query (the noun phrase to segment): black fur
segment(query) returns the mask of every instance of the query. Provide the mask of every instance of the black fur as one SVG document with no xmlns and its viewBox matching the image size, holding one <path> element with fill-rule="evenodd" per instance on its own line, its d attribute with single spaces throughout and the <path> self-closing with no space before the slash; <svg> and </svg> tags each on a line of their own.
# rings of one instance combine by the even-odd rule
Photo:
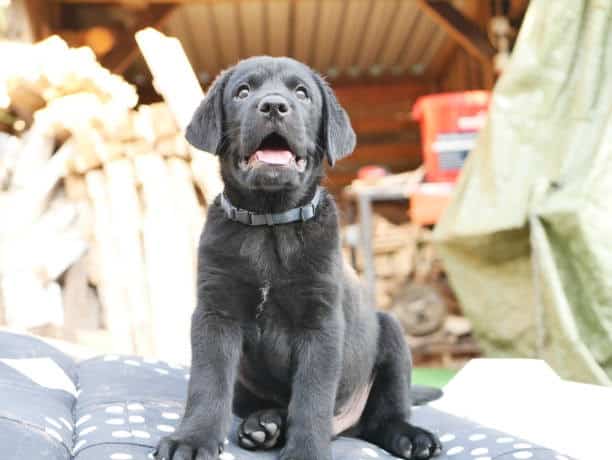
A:
<svg viewBox="0 0 612 460">
<path fill-rule="evenodd" d="M 245 419 L 238 432 L 241 446 L 251 449 L 282 446 L 281 460 L 331 460 L 332 418 L 357 390 L 372 385 L 362 417 L 345 433 L 361 437 L 405 458 L 427 459 L 439 452 L 440 444 L 432 434 L 409 424 L 410 356 L 397 322 L 362 302 L 357 278 L 341 259 L 337 210 L 332 197 L 325 192 L 315 217 L 308 221 L 268 227 L 251 227 L 227 219 L 217 200 L 210 206 L 207 222 L 200 241 L 198 277 L 198 305 L 192 319 L 192 367 L 185 415 L 177 431 L 160 442 L 157 459 L 176 460 L 216 460 L 228 431 L 232 410 Z M 186 134 L 192 145 L 219 155 L 226 195 L 235 206 L 255 212 L 279 212 L 309 203 L 322 176 L 325 157 L 330 164 L 352 152 L 356 141 L 348 117 L 325 82 L 308 67 L 288 58 L 259 57 L 246 60 L 219 76 L 198 109 Z M 288 166 L 251 163 L 252 155 L 273 131 L 284 138 L 296 161 Z M 261 100 L 272 95 L 286 104 L 277 111 L 261 112 Z M 297 167 L 297 160 L 306 160 L 303 169 Z"/>
</svg>

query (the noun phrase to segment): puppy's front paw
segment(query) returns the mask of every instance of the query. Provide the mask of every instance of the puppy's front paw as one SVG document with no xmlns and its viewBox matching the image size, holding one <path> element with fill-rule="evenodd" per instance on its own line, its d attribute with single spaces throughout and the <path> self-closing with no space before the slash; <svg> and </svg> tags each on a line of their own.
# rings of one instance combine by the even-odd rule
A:
<svg viewBox="0 0 612 460">
<path fill-rule="evenodd" d="M 277 409 L 266 410 L 258 411 L 248 416 L 241 424 L 238 430 L 238 435 L 239 445 L 244 448 L 249 450 L 264 449 L 269 449 L 278 446 L 284 438 L 284 434 L 286 415 L 284 412 Z"/>
<path fill-rule="evenodd" d="M 379 445 L 393 454 L 405 459 L 414 460 L 427 460 L 440 454 L 442 450 L 441 444 L 436 436 L 428 431 L 410 424 L 403 421 L 393 421 L 388 423 L 380 429 L 381 437 Z"/>
<path fill-rule="evenodd" d="M 219 455 L 223 450 L 223 443 L 212 443 L 212 445 L 205 445 L 209 444 L 190 436 L 182 436 L 178 433 L 162 438 L 158 446 L 154 455 L 156 460 L 214 460 L 218 459 Z"/>
</svg>

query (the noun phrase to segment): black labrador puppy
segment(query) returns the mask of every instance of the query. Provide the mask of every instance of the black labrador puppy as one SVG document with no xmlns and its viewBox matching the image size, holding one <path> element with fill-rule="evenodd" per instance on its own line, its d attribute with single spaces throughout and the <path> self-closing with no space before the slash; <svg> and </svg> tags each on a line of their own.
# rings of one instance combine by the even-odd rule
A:
<svg viewBox="0 0 612 460">
<path fill-rule="evenodd" d="M 244 420 L 238 431 L 240 446 L 250 449 L 268 449 L 282 445 L 281 460 L 332 460 L 331 439 L 340 433 L 356 436 L 373 443 L 404 459 L 427 459 L 440 453 L 441 445 L 434 435 L 409 423 L 411 358 L 397 322 L 363 302 L 356 276 L 341 258 L 337 210 L 333 199 L 320 185 L 326 159 L 330 165 L 353 151 L 356 139 L 347 114 L 340 106 L 329 86 L 312 69 L 290 58 L 257 57 L 248 59 L 218 75 L 187 129 L 187 138 L 195 147 L 219 155 L 225 190 L 210 207 L 199 247 L 198 304 L 192 319 L 192 366 L 185 414 L 177 431 L 161 440 L 155 458 L 169 460 L 210 460 L 218 458 L 229 429 L 232 410 Z"/>
</svg>

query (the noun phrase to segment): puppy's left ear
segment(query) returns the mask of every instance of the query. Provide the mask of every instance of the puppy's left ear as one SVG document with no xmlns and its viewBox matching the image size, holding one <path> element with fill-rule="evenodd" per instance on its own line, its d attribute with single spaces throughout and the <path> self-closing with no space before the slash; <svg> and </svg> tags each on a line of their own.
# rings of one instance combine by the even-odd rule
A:
<svg viewBox="0 0 612 460">
<path fill-rule="evenodd" d="M 230 70 L 224 71 L 214 80 L 200 105 L 195 112 L 186 130 L 186 138 L 190 144 L 199 149 L 214 154 L 218 154 L 217 150 L 221 142 L 223 134 L 223 92 L 231 72 Z"/>
<path fill-rule="evenodd" d="M 335 94 L 329 86 L 320 76 L 316 75 L 316 79 L 321 91 L 323 102 L 322 130 L 324 146 L 329 164 L 333 166 L 335 162 L 351 154 L 355 148 L 356 142 L 356 137 L 347 113 L 340 105 L 336 98 Z"/>
</svg>

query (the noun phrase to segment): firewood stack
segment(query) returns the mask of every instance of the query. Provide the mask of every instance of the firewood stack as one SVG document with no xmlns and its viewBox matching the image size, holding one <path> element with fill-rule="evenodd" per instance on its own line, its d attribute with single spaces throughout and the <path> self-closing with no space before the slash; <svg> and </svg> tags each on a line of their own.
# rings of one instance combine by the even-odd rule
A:
<svg viewBox="0 0 612 460">
<path fill-rule="evenodd" d="M 14 46 L 0 47 L 0 59 L 4 62 L 18 62 L 0 74 L 0 102 L 4 90 L 10 111 L 28 127 L 18 137 L 0 133 L 0 318 L 9 328 L 42 332 L 107 351 L 141 354 L 176 361 L 187 360 L 189 316 L 195 305 L 196 249 L 205 214 L 203 174 L 196 173 L 203 163 L 198 152 L 191 151 L 165 103 L 137 106 L 137 96 L 133 86 L 99 66 L 89 49 L 71 49 L 56 36 L 37 44 L 19 46 L 20 59 L 12 61 L 2 54 L 14 53 Z"/>
</svg>

